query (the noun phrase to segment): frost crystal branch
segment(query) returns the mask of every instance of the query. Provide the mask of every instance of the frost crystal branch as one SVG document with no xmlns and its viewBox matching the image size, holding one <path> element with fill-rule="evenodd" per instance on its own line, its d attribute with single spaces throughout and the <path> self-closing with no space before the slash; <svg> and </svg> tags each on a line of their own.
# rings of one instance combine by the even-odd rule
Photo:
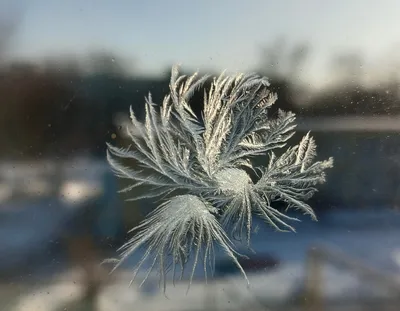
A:
<svg viewBox="0 0 400 311">
<path fill-rule="evenodd" d="M 150 186 L 151 190 L 131 199 L 138 199 L 154 197 L 164 200 L 150 216 L 134 229 L 140 232 L 120 248 L 121 256 L 116 261 L 115 269 L 130 255 L 143 245 L 148 247 L 135 269 L 133 280 L 146 259 L 153 259 L 143 284 L 156 265 L 165 289 L 166 273 L 171 269 L 175 278 L 175 267 L 179 266 L 182 273 L 192 255 L 194 259 L 190 277 L 190 284 L 200 258 L 207 277 L 207 265 L 213 272 L 214 264 L 214 242 L 220 245 L 247 278 L 237 259 L 233 246 L 225 230 L 229 230 L 230 237 L 245 238 L 249 246 L 253 215 L 258 215 L 277 230 L 296 230 L 287 222 L 297 220 L 272 207 L 271 203 L 276 200 L 286 203 L 288 208 L 296 208 L 316 219 L 313 209 L 305 202 L 317 191 L 316 185 L 325 182 L 325 170 L 333 166 L 333 159 L 314 162 L 316 147 L 314 140 L 308 133 L 297 146 L 290 147 L 278 156 L 275 150 L 282 150 L 295 132 L 295 114 L 279 110 L 276 119 L 268 116 L 268 110 L 278 97 L 268 91 L 269 82 L 256 74 L 222 75 L 213 79 L 210 89 L 204 91 L 204 107 L 202 119 L 198 118 L 189 105 L 194 92 L 201 88 L 209 76 L 198 77 L 198 72 L 189 77 L 179 75 L 178 68 L 173 66 L 170 83 L 170 91 L 158 110 L 149 94 L 145 104 L 145 121 L 138 121 L 131 108 L 132 125 L 127 129 L 134 148 L 123 149 L 108 145 L 107 159 L 118 177 L 131 179 L 134 183 L 121 191 L 129 191 L 136 187 Z M 254 167 L 251 158 L 266 154 L 270 155 L 265 167 Z M 141 169 L 133 169 L 125 166 L 118 159 L 134 159 Z M 258 177 L 254 181 L 250 175 L 254 171 Z"/>
</svg>

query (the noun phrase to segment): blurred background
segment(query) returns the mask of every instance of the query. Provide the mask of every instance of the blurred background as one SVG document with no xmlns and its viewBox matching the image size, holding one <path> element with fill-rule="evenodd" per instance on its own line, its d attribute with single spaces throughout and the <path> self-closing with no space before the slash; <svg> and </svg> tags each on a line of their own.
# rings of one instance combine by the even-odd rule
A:
<svg viewBox="0 0 400 311">
<path fill-rule="evenodd" d="M 309 0 L 185 1 L 181 0 L 117 1 L 95 0 L 0 0 L 0 309 L 5 311 L 112 310 L 221 310 L 225 309 L 284 310 L 398 310 L 400 302 L 400 90 L 400 2 L 396 0 L 347 0 L 327 1 Z M 187 279 L 167 288 L 167 298 L 159 291 L 156 276 L 140 289 L 135 284 L 128 286 L 137 257 L 129 259 L 121 269 L 109 278 L 107 269 L 98 265 L 102 260 L 116 255 L 116 250 L 129 237 L 126 232 L 141 221 L 154 204 L 148 201 L 126 202 L 131 194 L 118 194 L 125 181 L 114 178 L 105 159 L 105 142 L 128 146 L 124 131 L 131 104 L 138 116 L 143 116 L 144 98 L 150 90 L 156 103 L 160 103 L 167 92 L 171 65 L 181 63 L 183 71 L 219 74 L 221 70 L 255 72 L 269 77 L 279 98 L 275 108 L 294 111 L 298 117 L 296 141 L 310 129 L 317 142 L 319 158 L 335 157 L 335 167 L 328 172 L 328 181 L 311 201 L 319 220 L 315 222 L 291 212 L 303 220 L 297 227 L 297 233 L 276 233 L 261 222 L 252 236 L 255 253 L 243 264 L 252 284 L 248 290 L 238 272 L 218 252 L 215 278 L 206 284 L 199 273 L 187 295 Z M 198 111 L 202 108 L 199 100 L 193 100 L 194 109 Z"/>
</svg>

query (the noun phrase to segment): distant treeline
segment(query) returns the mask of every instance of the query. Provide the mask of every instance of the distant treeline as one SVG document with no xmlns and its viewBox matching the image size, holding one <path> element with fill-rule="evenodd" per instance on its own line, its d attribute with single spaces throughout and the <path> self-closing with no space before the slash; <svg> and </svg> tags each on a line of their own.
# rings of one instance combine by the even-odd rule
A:
<svg viewBox="0 0 400 311">
<path fill-rule="evenodd" d="M 84 74 L 76 70 L 61 69 L 54 66 L 47 67 L 29 64 L 12 64 L 4 67 L 0 72 L 0 95 L 1 101 L 0 112 L 1 124 L 0 136 L 2 157 L 14 158 L 23 157 L 38 157 L 47 155 L 68 156 L 77 151 L 86 151 L 103 156 L 106 140 L 115 139 L 114 134 L 118 132 L 114 119 L 117 113 L 127 113 L 130 105 L 141 117 L 145 97 L 150 91 L 155 102 L 160 103 L 168 90 L 169 74 L 153 79 L 126 75 L 108 71 Z M 399 113 L 398 84 L 381 85 L 373 89 L 359 86 L 339 86 L 309 98 L 306 105 L 299 103 L 297 98 L 298 88 L 287 78 L 274 78 L 270 89 L 278 93 L 279 98 L 273 110 L 279 108 L 292 111 L 303 116 L 336 115 L 379 115 Z M 201 91 L 195 94 L 192 104 L 195 111 L 200 112 L 203 104 Z M 260 68 L 259 73 L 269 75 Z"/>
</svg>

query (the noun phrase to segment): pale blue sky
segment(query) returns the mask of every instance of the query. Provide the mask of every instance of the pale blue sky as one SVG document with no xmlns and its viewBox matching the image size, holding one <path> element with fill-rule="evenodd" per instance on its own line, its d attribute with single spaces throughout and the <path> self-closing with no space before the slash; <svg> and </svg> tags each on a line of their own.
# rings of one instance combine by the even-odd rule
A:
<svg viewBox="0 0 400 311">
<path fill-rule="evenodd" d="M 367 57 L 375 57 L 400 41 L 400 0 L 242 0 L 197 1 L 181 0 L 37 0 L 0 0 L 0 11 L 7 12 L 17 7 L 24 14 L 13 44 L 13 55 L 17 57 L 37 57 L 59 53 L 82 53 L 99 48 L 111 50 L 125 58 L 137 58 L 141 70 L 155 73 L 176 62 L 195 68 L 228 68 L 234 70 L 248 70 L 259 61 L 259 46 L 272 41 L 282 34 L 290 42 L 308 41 L 312 46 L 312 59 L 315 63 L 310 65 L 315 74 L 329 56 L 340 50 L 354 50 L 363 52 Z"/>
</svg>

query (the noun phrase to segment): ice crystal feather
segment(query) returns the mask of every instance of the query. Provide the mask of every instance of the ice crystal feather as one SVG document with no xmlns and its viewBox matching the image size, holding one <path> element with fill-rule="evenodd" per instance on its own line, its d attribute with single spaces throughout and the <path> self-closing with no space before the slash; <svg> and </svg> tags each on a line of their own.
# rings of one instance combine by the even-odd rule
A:
<svg viewBox="0 0 400 311">
<path fill-rule="evenodd" d="M 277 96 L 268 90 L 269 82 L 256 74 L 222 75 L 213 79 L 210 89 L 204 91 L 204 108 L 201 121 L 191 109 L 190 101 L 195 91 L 201 88 L 208 76 L 199 77 L 197 73 L 189 77 L 179 75 L 178 68 L 173 66 L 169 87 L 170 91 L 158 110 L 149 95 L 145 103 L 145 120 L 139 121 L 131 110 L 132 125 L 127 130 L 133 144 L 132 149 L 123 149 L 108 145 L 108 159 L 117 176 L 130 179 L 134 183 L 121 191 L 128 191 L 136 187 L 150 186 L 152 190 L 132 199 L 156 197 L 168 200 L 159 206 L 153 214 L 138 227 L 141 231 L 121 248 L 122 253 L 116 267 L 141 245 L 146 244 L 148 249 L 135 270 L 135 275 L 145 259 L 154 253 L 152 269 L 158 262 L 161 280 L 165 283 L 167 269 L 167 257 L 172 258 L 172 268 L 179 264 L 183 270 L 190 256 L 194 256 L 194 267 L 198 262 L 200 248 L 204 248 L 204 261 L 212 257 L 211 249 L 214 241 L 220 243 L 245 276 L 237 260 L 229 239 L 222 228 L 229 229 L 231 234 L 241 240 L 245 234 L 249 246 L 253 215 L 258 215 L 277 230 L 296 230 L 287 222 L 297 220 L 272 207 L 271 203 L 276 200 L 285 202 L 288 208 L 298 208 L 315 219 L 315 213 L 305 201 L 315 193 L 316 185 L 325 181 L 325 169 L 332 167 L 332 159 L 314 162 L 316 147 L 313 139 L 308 133 L 297 146 L 290 147 L 278 157 L 274 151 L 285 147 L 289 139 L 294 135 L 295 117 L 293 113 L 279 110 L 276 118 L 271 118 L 268 114 L 269 107 L 275 103 Z M 264 167 L 254 168 L 251 158 L 269 153 L 269 163 Z M 135 159 L 141 169 L 135 170 L 125 166 L 115 158 Z M 245 169 L 258 172 L 258 180 L 253 181 Z M 195 250 L 190 248 L 195 241 Z"/>
<path fill-rule="evenodd" d="M 201 262 L 207 280 L 207 267 L 214 271 L 214 242 L 218 243 L 235 263 L 246 279 L 247 278 L 235 255 L 239 255 L 234 250 L 231 242 L 212 213 L 216 209 L 208 203 L 193 195 L 176 196 L 160 205 L 151 215 L 131 231 L 140 231 L 131 240 L 120 248 L 121 256 L 114 268 L 114 270 L 130 255 L 143 245 L 148 244 L 147 249 L 139 262 L 134 269 L 132 278 L 133 282 L 139 270 L 146 260 L 151 259 L 151 264 L 141 284 L 143 284 L 153 269 L 158 265 L 160 279 L 165 291 L 166 281 L 166 271 L 172 270 L 174 282 L 176 278 L 176 266 L 180 267 L 181 277 L 191 254 L 194 253 L 194 262 L 190 272 L 189 285 L 191 284 L 196 266 Z"/>
</svg>

